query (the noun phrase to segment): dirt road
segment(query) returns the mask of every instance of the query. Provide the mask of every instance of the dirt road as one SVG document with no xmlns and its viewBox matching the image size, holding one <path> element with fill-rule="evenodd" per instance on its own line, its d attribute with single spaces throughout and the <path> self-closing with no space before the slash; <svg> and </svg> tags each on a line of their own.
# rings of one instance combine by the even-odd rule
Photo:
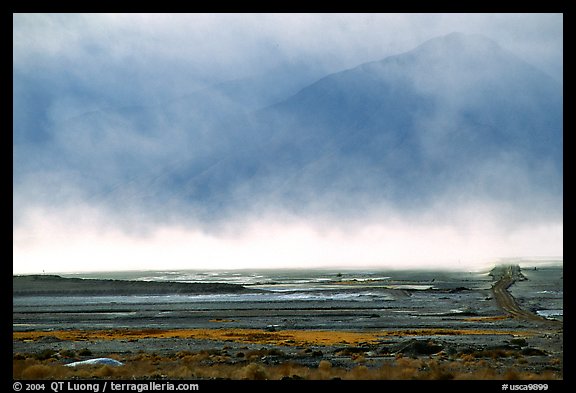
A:
<svg viewBox="0 0 576 393">
<path fill-rule="evenodd" d="M 547 319 L 523 309 L 520 307 L 512 295 L 506 290 L 517 280 L 523 278 L 518 265 L 512 265 L 504 268 L 499 279 L 492 288 L 493 295 L 498 304 L 501 309 L 515 318 L 531 321 L 539 322 L 557 326 L 562 326 L 562 322 Z"/>
</svg>

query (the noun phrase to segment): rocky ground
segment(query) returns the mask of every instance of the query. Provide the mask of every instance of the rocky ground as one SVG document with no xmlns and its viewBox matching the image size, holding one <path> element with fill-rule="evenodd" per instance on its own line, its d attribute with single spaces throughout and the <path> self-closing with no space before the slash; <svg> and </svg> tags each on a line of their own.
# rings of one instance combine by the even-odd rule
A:
<svg viewBox="0 0 576 393">
<path fill-rule="evenodd" d="M 517 270 L 499 272 L 491 293 L 463 293 L 464 299 L 478 299 L 484 307 L 483 313 L 428 314 L 413 318 L 384 309 L 375 301 L 372 309 L 354 309 L 345 304 L 334 303 L 328 308 L 315 310 L 276 305 L 277 309 L 203 309 L 192 312 L 174 307 L 168 317 L 158 318 L 164 311 L 154 309 L 135 318 L 119 312 L 121 319 L 115 320 L 115 310 L 97 310 L 90 306 L 78 314 L 77 306 L 73 309 L 59 308 L 56 314 L 30 306 L 21 306 L 15 314 L 17 322 L 41 322 L 42 329 L 32 329 L 25 323 L 17 324 L 13 334 L 13 377 L 17 379 L 74 378 L 157 379 L 215 379 L 525 379 L 538 380 L 563 379 L 563 325 L 561 321 L 546 320 L 521 307 L 508 291 L 520 278 Z M 64 367 L 71 362 L 103 357 L 116 359 L 125 365 L 118 367 L 103 365 L 76 367 Z M 101 326 L 96 323 L 104 315 L 111 319 Z M 418 298 L 407 296 L 406 305 L 413 305 Z M 282 325 L 288 318 L 297 322 L 291 327 Z M 55 318 L 63 319 L 61 325 Z M 446 298 L 440 293 L 438 299 Z"/>
<path fill-rule="evenodd" d="M 329 365 L 335 377 L 356 378 L 359 370 L 364 370 L 365 378 L 381 378 L 385 369 L 393 379 L 402 379 L 402 372 L 391 373 L 389 368 L 404 367 L 412 371 L 405 375 L 409 378 L 432 378 L 465 379 L 469 378 L 492 379 L 562 379 L 562 339 L 559 332 L 534 329 L 513 332 L 436 330 L 379 332 L 360 334 L 356 337 L 347 332 L 306 332 L 242 330 L 202 330 L 202 336 L 180 331 L 150 331 L 134 332 L 132 336 L 127 331 L 87 332 L 80 332 L 76 338 L 68 337 L 59 338 L 58 332 L 15 336 L 14 345 L 15 377 L 38 377 L 34 369 L 26 371 L 31 366 L 41 365 L 46 366 L 41 377 L 57 376 L 62 370 L 61 365 L 79 360 L 103 357 L 111 357 L 124 363 L 128 369 L 104 367 L 113 377 L 146 378 L 152 376 L 160 378 L 243 378 L 230 370 L 241 370 L 248 366 L 261 368 L 263 377 L 274 379 L 295 376 L 325 379 L 317 374 L 319 367 Z M 93 376 L 103 372 L 101 367 L 93 367 L 88 370 L 66 370 L 65 377 L 87 374 Z M 431 366 L 435 371 L 435 377 L 430 374 Z"/>
</svg>

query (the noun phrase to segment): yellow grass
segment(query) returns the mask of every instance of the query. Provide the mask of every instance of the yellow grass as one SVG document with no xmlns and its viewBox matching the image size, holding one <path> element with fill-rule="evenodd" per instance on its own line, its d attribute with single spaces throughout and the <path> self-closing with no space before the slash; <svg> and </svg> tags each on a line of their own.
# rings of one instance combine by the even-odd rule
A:
<svg viewBox="0 0 576 393">
<path fill-rule="evenodd" d="M 274 350 L 247 351 L 240 357 L 231 355 L 224 351 L 180 352 L 165 356 L 147 352 L 123 355 L 111 354 L 112 357 L 125 363 L 123 367 L 91 366 L 72 368 L 65 367 L 54 358 L 42 359 L 19 354 L 13 358 L 13 377 L 17 379 L 34 379 L 103 378 L 122 379 L 163 377 L 190 379 L 221 378 L 234 379 L 279 379 L 286 378 L 321 379 L 490 379 L 562 379 L 562 372 L 548 371 L 539 374 L 513 369 L 505 370 L 494 367 L 493 363 L 512 355 L 507 353 L 489 353 L 467 354 L 449 358 L 445 357 L 411 359 L 400 356 L 387 360 L 380 367 L 374 367 L 372 359 L 353 354 L 351 366 L 347 368 L 333 366 L 328 359 L 321 359 L 315 368 L 293 363 L 289 358 L 276 365 L 265 364 L 261 361 L 269 355 L 282 357 L 282 351 Z M 255 329 L 221 329 L 123 329 L 84 331 L 76 330 L 13 332 L 13 340 L 34 341 L 50 336 L 69 341 L 126 340 L 136 340 L 148 338 L 164 338 L 199 339 L 293 346 L 326 345 L 343 345 L 352 346 L 364 343 L 375 343 L 393 337 L 459 335 L 495 335 L 528 336 L 534 333 L 527 331 L 509 331 L 482 329 L 415 329 L 381 330 L 362 332 L 315 330 L 290 330 L 271 332 Z M 561 359 L 550 359 L 550 365 L 561 365 Z M 521 364 L 522 358 L 517 358 L 517 365 Z"/>
<path fill-rule="evenodd" d="M 316 366 L 308 367 L 290 362 L 286 362 L 278 365 L 268 365 L 253 361 L 237 364 L 226 363 L 226 359 L 217 359 L 218 356 L 199 353 L 174 357 L 162 357 L 146 354 L 133 355 L 124 359 L 125 365 L 120 367 L 98 366 L 90 366 L 71 368 L 66 367 L 53 361 L 41 361 L 30 359 L 13 361 L 13 379 L 87 379 L 91 378 L 130 379 L 168 378 L 173 379 L 201 379 L 222 378 L 236 380 L 276 380 L 284 378 L 291 378 L 315 380 L 323 380 L 335 378 L 357 380 L 379 380 L 428 379 L 432 380 L 445 379 L 516 379 L 531 380 L 562 379 L 561 373 L 546 371 L 540 374 L 512 369 L 499 370 L 484 361 L 469 362 L 457 361 L 440 362 L 434 359 L 416 359 L 400 358 L 391 360 L 378 367 L 371 367 L 361 364 L 349 368 L 335 367 L 327 360 L 320 360 Z"/>
<path fill-rule="evenodd" d="M 308 330 L 284 330 L 276 332 L 268 332 L 258 329 L 237 329 L 231 328 L 213 329 L 200 328 L 196 329 L 172 329 L 168 330 L 156 329 L 125 329 L 103 330 L 76 330 L 13 332 L 13 339 L 21 341 L 35 341 L 43 337 L 50 336 L 63 340 L 72 341 L 117 340 L 135 340 L 149 338 L 174 338 L 197 339 L 292 346 L 313 345 L 328 345 L 342 344 L 353 345 L 361 343 L 373 343 L 384 340 L 388 337 L 460 335 L 502 335 L 529 336 L 534 333 L 527 331 L 516 331 L 481 329 L 421 329 L 387 330 L 360 332 L 348 331 Z"/>
</svg>

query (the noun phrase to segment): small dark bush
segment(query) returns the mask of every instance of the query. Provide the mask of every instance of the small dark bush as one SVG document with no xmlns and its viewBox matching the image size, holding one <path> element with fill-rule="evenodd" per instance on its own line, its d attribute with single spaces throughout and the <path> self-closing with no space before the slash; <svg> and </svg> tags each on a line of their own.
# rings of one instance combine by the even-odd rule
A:
<svg viewBox="0 0 576 393">
<path fill-rule="evenodd" d="M 92 354 L 91 350 L 87 349 L 88 348 L 84 348 L 78 351 L 78 356 L 92 356 Z"/>
<path fill-rule="evenodd" d="M 74 358 L 76 355 L 75 351 L 71 350 L 62 350 L 58 353 L 63 357 L 70 358 Z"/>
<path fill-rule="evenodd" d="M 41 360 L 46 360 L 54 357 L 56 353 L 56 351 L 52 349 L 46 349 L 41 351 L 35 355 L 36 359 Z"/>
</svg>

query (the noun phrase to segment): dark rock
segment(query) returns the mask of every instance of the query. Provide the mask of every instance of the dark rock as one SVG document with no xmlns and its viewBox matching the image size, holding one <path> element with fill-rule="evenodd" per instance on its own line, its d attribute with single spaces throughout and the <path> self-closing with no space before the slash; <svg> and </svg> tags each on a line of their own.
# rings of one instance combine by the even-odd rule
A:
<svg viewBox="0 0 576 393">
<path fill-rule="evenodd" d="M 291 376 L 285 376 L 280 379 L 282 380 L 303 380 L 304 378 L 298 375 L 295 374 Z"/>
<path fill-rule="evenodd" d="M 527 341 L 525 339 L 521 338 L 514 338 L 510 340 L 510 344 L 520 346 L 520 347 L 524 347 L 528 345 Z"/>
<path fill-rule="evenodd" d="M 518 345 L 502 344 L 500 345 L 487 346 L 486 351 L 499 351 L 497 350 L 506 351 L 513 351 L 518 349 Z"/>
<path fill-rule="evenodd" d="M 458 293 L 464 291 L 468 291 L 471 289 L 464 287 L 458 287 L 456 288 L 451 289 L 447 292 L 452 293 Z"/>
<path fill-rule="evenodd" d="M 430 355 L 438 353 L 442 351 L 445 345 L 439 343 L 432 340 L 419 340 L 413 339 L 409 341 L 398 345 L 394 352 L 404 354 L 402 355 L 415 356 Z"/>
<path fill-rule="evenodd" d="M 364 353 L 369 349 L 358 347 L 344 347 L 346 348 L 341 348 L 336 350 L 335 353 L 338 356 L 349 356 L 362 353 L 363 354 Z"/>
<path fill-rule="evenodd" d="M 38 342 L 43 343 L 52 343 L 60 342 L 64 341 L 54 336 L 44 336 L 39 339 Z"/>
<path fill-rule="evenodd" d="M 543 350 L 540 349 L 527 347 L 522 349 L 521 354 L 527 356 L 546 356 L 547 354 L 548 353 Z"/>
</svg>

